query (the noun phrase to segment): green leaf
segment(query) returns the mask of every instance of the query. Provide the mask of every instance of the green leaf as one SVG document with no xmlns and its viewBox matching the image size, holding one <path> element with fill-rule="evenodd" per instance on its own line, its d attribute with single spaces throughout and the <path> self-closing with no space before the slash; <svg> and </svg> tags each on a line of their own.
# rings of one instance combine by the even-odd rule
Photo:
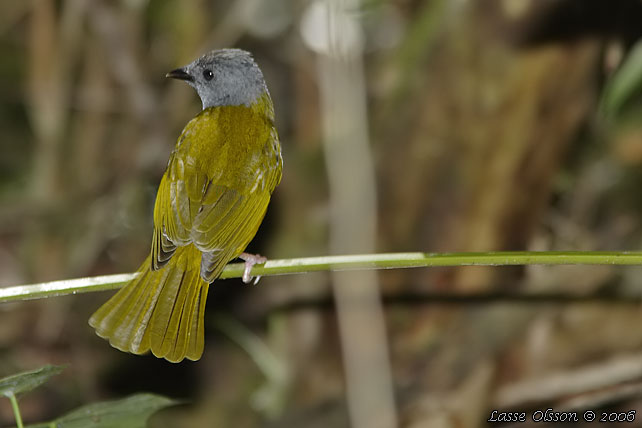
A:
<svg viewBox="0 0 642 428">
<path fill-rule="evenodd" d="M 601 102 L 601 109 L 606 116 L 610 117 L 614 117 L 618 115 L 626 104 L 642 92 L 642 40 L 633 47 L 620 67 L 611 78 L 607 84 L 604 91 Z"/>
<path fill-rule="evenodd" d="M 143 393 L 134 395 L 118 400 L 95 403 L 83 406 L 49 423 L 30 426 L 27 428 L 42 428 L 46 427 L 67 428 L 145 428 L 149 417 L 159 410 L 173 405 L 180 404 L 180 402 L 163 396 Z"/>
<path fill-rule="evenodd" d="M 66 366 L 61 366 L 47 365 L 38 369 L 17 374 L 0 379 L 0 395 L 7 397 L 13 396 L 27 392 L 39 386 L 47 381 L 51 377 L 60 373 Z"/>
</svg>

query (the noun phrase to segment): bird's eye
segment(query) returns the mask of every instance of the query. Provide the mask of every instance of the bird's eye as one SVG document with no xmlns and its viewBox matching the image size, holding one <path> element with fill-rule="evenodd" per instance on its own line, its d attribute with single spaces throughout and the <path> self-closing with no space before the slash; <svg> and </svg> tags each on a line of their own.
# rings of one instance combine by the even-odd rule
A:
<svg viewBox="0 0 642 428">
<path fill-rule="evenodd" d="M 206 80 L 209 81 L 213 78 L 213 72 L 211 70 L 207 69 L 203 71 L 203 75 Z"/>
</svg>

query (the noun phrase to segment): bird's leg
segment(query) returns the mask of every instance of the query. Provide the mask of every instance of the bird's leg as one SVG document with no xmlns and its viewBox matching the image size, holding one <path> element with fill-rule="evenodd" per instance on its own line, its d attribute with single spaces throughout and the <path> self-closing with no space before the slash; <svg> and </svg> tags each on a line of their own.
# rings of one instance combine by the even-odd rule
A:
<svg viewBox="0 0 642 428">
<path fill-rule="evenodd" d="M 253 254 L 242 252 L 238 257 L 245 261 L 245 267 L 242 279 L 245 284 L 252 282 L 252 277 L 250 274 L 252 267 L 256 264 L 262 264 L 266 262 L 267 258 L 258 254 Z M 254 281 L 254 284 L 257 284 L 261 276 L 257 276 Z"/>
</svg>

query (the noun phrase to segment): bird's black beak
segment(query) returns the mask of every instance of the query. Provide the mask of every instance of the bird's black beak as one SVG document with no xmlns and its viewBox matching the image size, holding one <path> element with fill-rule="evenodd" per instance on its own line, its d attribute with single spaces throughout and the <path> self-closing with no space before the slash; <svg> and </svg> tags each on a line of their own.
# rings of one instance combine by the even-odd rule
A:
<svg viewBox="0 0 642 428">
<path fill-rule="evenodd" d="M 189 74 L 182 68 L 178 68 L 178 69 L 173 70 L 166 74 L 166 78 L 171 78 L 192 82 L 194 81 L 193 77 Z"/>
</svg>

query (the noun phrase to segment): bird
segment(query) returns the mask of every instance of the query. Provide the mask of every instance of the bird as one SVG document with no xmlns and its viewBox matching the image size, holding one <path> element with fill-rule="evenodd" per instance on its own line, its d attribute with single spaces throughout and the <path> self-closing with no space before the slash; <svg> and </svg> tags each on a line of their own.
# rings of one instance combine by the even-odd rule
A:
<svg viewBox="0 0 642 428">
<path fill-rule="evenodd" d="M 249 282 L 252 265 L 267 261 L 264 257 L 243 252 L 255 235 L 265 215 L 272 193 L 281 180 L 283 164 L 280 141 L 276 130 L 273 103 L 261 70 L 249 52 L 238 49 L 221 49 L 209 52 L 183 67 L 170 71 L 166 77 L 184 81 L 196 90 L 203 108 L 184 128 L 171 155 L 158 189 L 153 212 L 153 232 L 151 250 L 134 278 L 105 303 L 91 316 L 89 323 L 100 337 L 107 339 L 114 348 L 134 354 L 148 353 L 171 362 L 200 359 L 204 349 L 204 312 L 209 286 L 220 274 L 227 263 L 238 257 L 245 261 L 243 282 Z"/>
</svg>

